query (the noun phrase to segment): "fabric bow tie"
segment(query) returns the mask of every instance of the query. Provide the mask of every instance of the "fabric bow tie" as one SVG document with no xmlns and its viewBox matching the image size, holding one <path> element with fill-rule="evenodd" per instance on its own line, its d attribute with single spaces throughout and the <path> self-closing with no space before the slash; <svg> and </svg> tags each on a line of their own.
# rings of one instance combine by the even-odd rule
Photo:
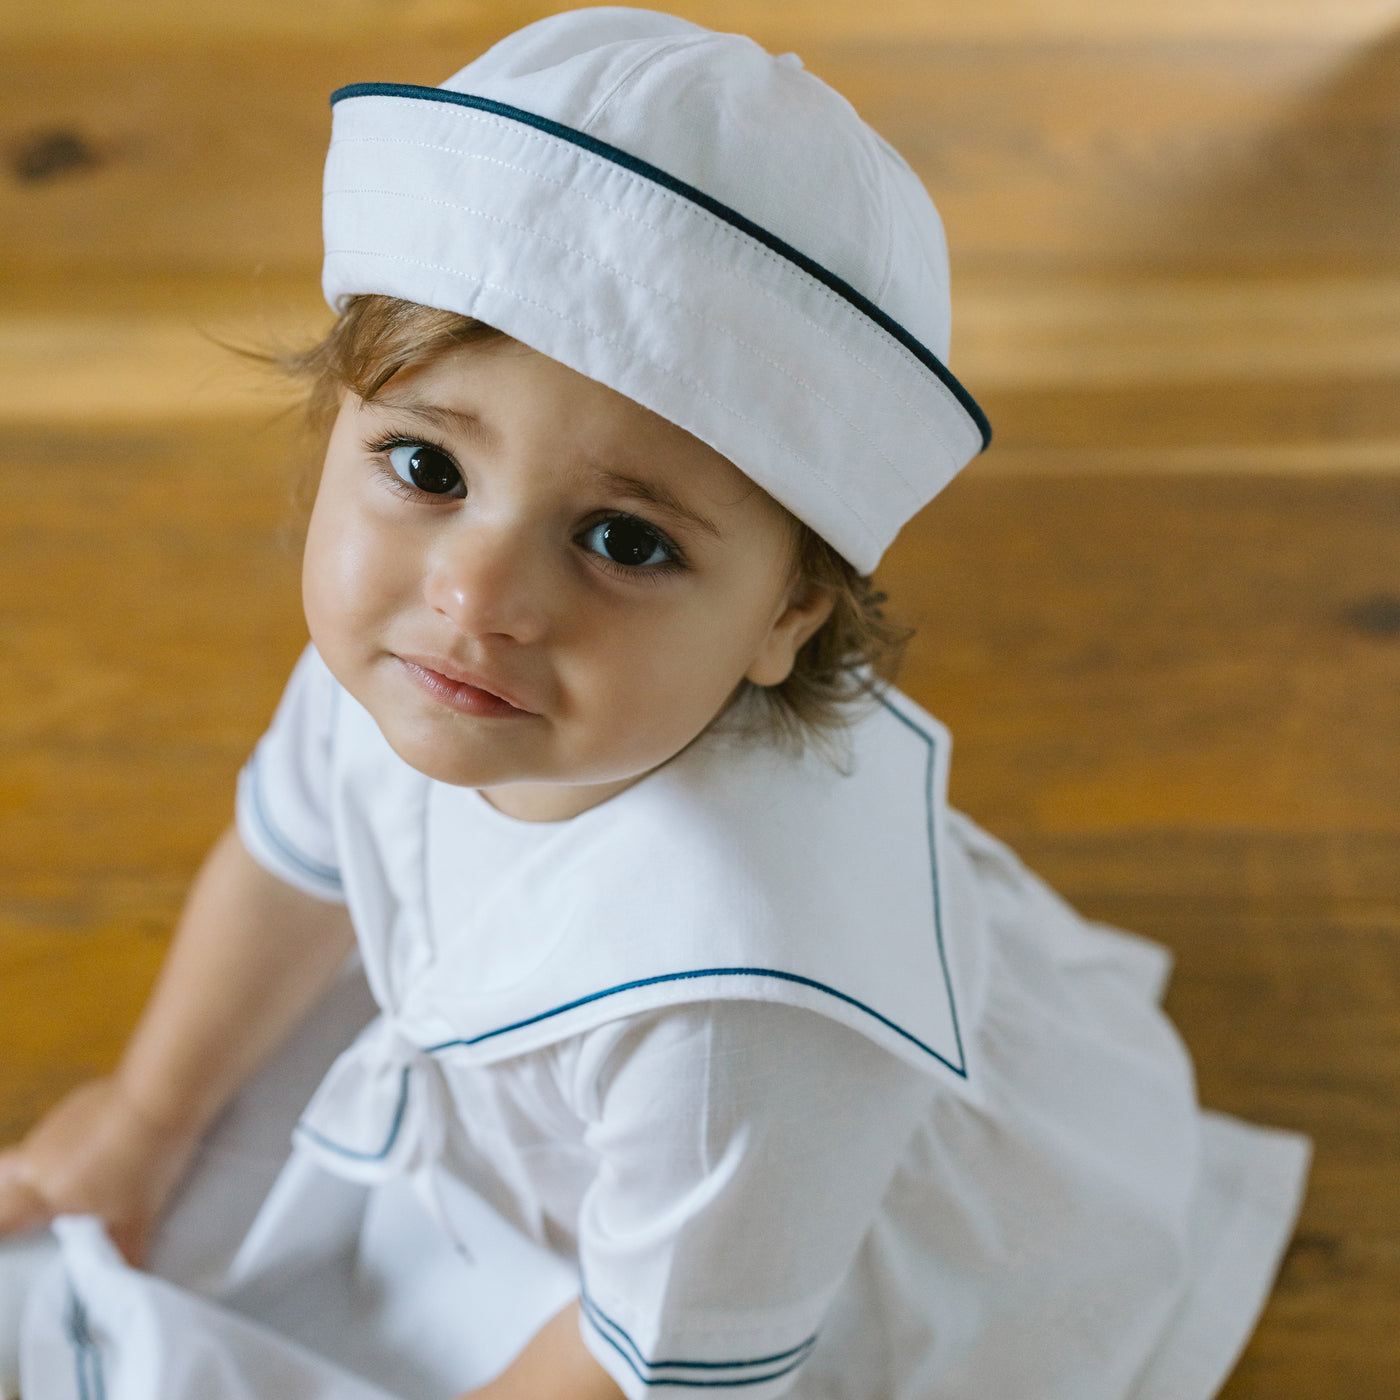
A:
<svg viewBox="0 0 1400 1400">
<path fill-rule="evenodd" d="M 408 1178 L 439 1225 L 462 1255 L 471 1257 L 465 1242 L 459 1238 L 443 1202 L 437 1179 L 452 1105 L 441 1066 L 387 1016 L 380 1015 L 333 1064 L 303 1114 L 293 1135 L 299 1147 L 328 1171 L 345 1179 L 373 1185 L 401 1176 Z"/>
</svg>

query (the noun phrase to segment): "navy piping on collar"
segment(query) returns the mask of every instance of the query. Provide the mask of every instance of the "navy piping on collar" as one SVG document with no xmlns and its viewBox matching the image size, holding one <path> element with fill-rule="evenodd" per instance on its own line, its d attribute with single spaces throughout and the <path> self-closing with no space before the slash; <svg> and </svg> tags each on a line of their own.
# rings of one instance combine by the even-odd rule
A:
<svg viewBox="0 0 1400 1400">
<path fill-rule="evenodd" d="M 775 1355 L 749 1360 L 718 1362 L 692 1361 L 647 1361 L 625 1330 L 598 1307 L 581 1284 L 580 1301 L 585 1315 L 597 1334 L 614 1349 L 643 1385 L 694 1388 L 737 1388 L 767 1383 L 786 1375 L 802 1364 L 810 1354 L 817 1340 L 815 1334 L 797 1346 Z M 652 1373 L 659 1370 L 674 1369 L 711 1372 L 750 1369 L 762 1366 L 772 1367 L 778 1363 L 787 1363 L 761 1374 L 741 1377 L 709 1377 L 659 1376 Z"/>
<path fill-rule="evenodd" d="M 424 1048 L 424 1053 L 432 1054 L 459 1047 L 471 1047 L 563 1014 L 596 1001 L 634 989 L 669 982 L 732 976 L 769 977 L 816 989 L 850 1005 L 875 1019 L 937 1060 L 965 1080 L 968 1072 L 962 1064 L 955 1064 L 911 1032 L 862 1001 L 815 979 L 778 969 L 741 966 L 734 967 L 718 966 L 657 975 L 630 981 L 583 996 L 549 1010 L 471 1037 L 448 1040 Z"/>
<path fill-rule="evenodd" d="M 957 1064 L 878 1010 L 839 989 L 799 974 L 771 968 L 744 966 L 720 966 L 694 969 L 636 979 L 585 995 L 545 1011 L 470 1037 L 449 1039 L 423 1048 L 423 1053 L 432 1054 L 455 1048 L 471 1047 L 555 1017 L 600 1000 L 635 989 L 670 982 L 736 976 L 767 977 L 813 988 L 860 1010 L 919 1048 L 964 1080 L 968 1078 L 965 1049 L 962 1042 L 945 945 L 937 861 L 935 819 L 936 739 L 882 696 L 880 704 L 926 744 L 926 810 L 936 943 L 947 993 L 958 1058 Z"/>
<path fill-rule="evenodd" d="M 928 347 L 849 283 L 768 230 L 694 186 L 617 147 L 568 126 L 523 109 L 471 94 L 439 88 L 406 84 L 369 82 L 346 85 L 331 94 L 332 107 L 343 100 L 366 96 L 385 96 L 437 102 L 476 109 L 520 122 L 600 156 L 689 200 L 772 250 L 829 288 L 892 336 L 940 379 L 978 428 L 984 451 L 991 442 L 992 430 L 983 411 L 963 385 Z"/>
<path fill-rule="evenodd" d="M 940 964 L 948 994 L 949 1009 L 962 1076 L 966 1078 L 966 1056 L 962 1040 L 946 950 L 942 917 L 942 903 L 939 875 L 935 814 L 937 772 L 936 767 L 937 750 L 934 736 L 892 704 L 885 694 L 879 696 L 879 704 L 925 743 L 927 748 L 926 763 L 926 817 L 933 899 L 935 934 Z"/>
</svg>

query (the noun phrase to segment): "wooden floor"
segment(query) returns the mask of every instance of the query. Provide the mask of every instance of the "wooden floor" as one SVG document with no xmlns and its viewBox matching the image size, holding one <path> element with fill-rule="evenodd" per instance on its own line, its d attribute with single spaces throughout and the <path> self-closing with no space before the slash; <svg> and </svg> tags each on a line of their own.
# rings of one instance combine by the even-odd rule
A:
<svg viewBox="0 0 1400 1400">
<path fill-rule="evenodd" d="M 1261 1327 L 1225 1393 L 1229 1400 L 1392 1400 L 1400 1390 L 1400 182 L 1395 179 L 1400 7 L 1375 0 L 1049 0 L 969 5 L 699 0 L 682 12 L 799 52 L 909 154 L 947 216 L 957 278 L 954 363 L 997 425 L 997 444 L 912 525 L 882 570 L 896 609 L 919 627 L 904 685 L 954 730 L 953 798 L 1089 913 L 1161 939 L 1178 957 L 1168 1005 L 1196 1057 L 1206 1104 L 1312 1134 L 1318 1155 L 1302 1224 Z M 361 77 L 431 82 L 548 3 L 374 5 L 365 0 L 193 7 L 168 0 L 74 0 L 69 6 L 0 8 L 0 617 L 0 1140 L 15 1135 L 77 1078 L 110 1065 L 151 981 L 190 872 L 231 811 L 232 782 L 301 645 L 294 484 L 316 453 L 276 411 L 277 395 L 216 344 L 296 337 L 318 323 L 314 263 L 325 91 Z"/>
</svg>

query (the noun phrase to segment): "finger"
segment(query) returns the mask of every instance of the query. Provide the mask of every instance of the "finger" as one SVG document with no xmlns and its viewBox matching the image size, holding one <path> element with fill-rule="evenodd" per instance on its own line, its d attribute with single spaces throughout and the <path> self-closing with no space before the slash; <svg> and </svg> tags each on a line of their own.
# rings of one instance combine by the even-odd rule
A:
<svg viewBox="0 0 1400 1400">
<path fill-rule="evenodd" d="M 36 1228 L 48 1223 L 54 1213 L 34 1185 L 22 1160 L 10 1153 L 0 1155 L 0 1235 L 12 1234 Z"/>
</svg>

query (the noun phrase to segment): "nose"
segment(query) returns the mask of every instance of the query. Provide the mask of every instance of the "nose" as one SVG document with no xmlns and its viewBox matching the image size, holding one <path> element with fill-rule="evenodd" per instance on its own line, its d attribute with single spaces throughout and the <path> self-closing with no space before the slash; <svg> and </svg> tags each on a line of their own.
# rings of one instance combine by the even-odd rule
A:
<svg viewBox="0 0 1400 1400">
<path fill-rule="evenodd" d="M 546 578 L 547 564 L 540 542 L 528 540 L 521 529 L 475 522 L 443 539 L 430 558 L 423 585 L 426 603 L 466 636 L 505 639 L 520 643 L 538 642 L 545 636 L 549 622 L 549 601 L 552 591 Z"/>
</svg>

